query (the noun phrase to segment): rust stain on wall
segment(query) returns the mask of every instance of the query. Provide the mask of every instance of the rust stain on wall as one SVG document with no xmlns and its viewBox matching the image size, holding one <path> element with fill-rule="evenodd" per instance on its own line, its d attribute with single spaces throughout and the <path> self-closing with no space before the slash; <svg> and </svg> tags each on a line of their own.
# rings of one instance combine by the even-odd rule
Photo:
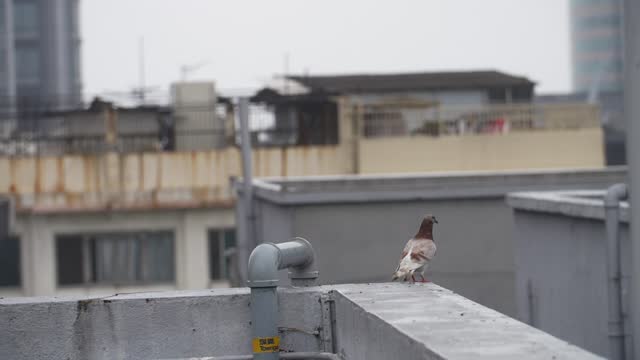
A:
<svg viewBox="0 0 640 360">
<path fill-rule="evenodd" d="M 90 211 L 122 209 L 152 209 L 230 206 L 234 201 L 230 185 L 230 176 L 242 176 L 239 148 L 232 147 L 219 150 L 170 153 L 120 154 L 115 152 L 95 155 L 70 155 L 51 158 L 38 157 L 24 158 L 3 158 L 10 173 L 4 190 L 16 198 L 20 211 L 59 212 L 85 210 Z M 335 150 L 319 147 L 281 147 L 254 150 L 254 176 L 285 176 L 310 174 L 308 164 L 322 164 L 320 169 L 313 169 L 313 174 L 338 174 L 340 161 Z"/>
</svg>

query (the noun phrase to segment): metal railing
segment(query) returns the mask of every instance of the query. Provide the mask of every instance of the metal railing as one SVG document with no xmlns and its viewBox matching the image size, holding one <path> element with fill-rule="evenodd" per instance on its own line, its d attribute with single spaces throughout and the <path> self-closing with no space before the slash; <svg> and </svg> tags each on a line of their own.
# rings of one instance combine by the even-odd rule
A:
<svg viewBox="0 0 640 360">
<path fill-rule="evenodd" d="M 9 109 L 0 102 L 0 155 L 43 155 L 98 153 L 109 151 L 129 152 L 182 151 L 217 149 L 240 145 L 237 103 L 204 103 L 182 104 L 176 107 L 153 105 L 123 108 L 107 103 L 94 103 L 83 107 L 58 110 L 46 104 L 30 107 L 24 102 L 20 111 L 2 111 Z M 479 134 L 501 134 L 510 132 L 588 128 L 602 126 L 598 106 L 583 103 L 552 105 L 522 104 L 459 106 L 441 106 L 432 102 L 387 102 L 354 106 L 351 112 L 339 112 L 329 106 L 316 111 L 312 108 L 279 108 L 256 104 L 249 105 L 249 123 L 252 147 L 284 146 L 333 145 L 340 143 L 339 125 L 349 120 L 356 124 L 356 137 L 374 138 L 400 136 L 455 136 Z"/>
<path fill-rule="evenodd" d="M 533 104 L 495 105 L 477 106 L 415 106 L 409 107 L 393 106 L 388 104 L 380 105 L 363 105 L 361 114 L 363 135 L 368 138 L 398 136 L 424 135 L 429 136 L 448 136 L 482 134 L 496 134 L 520 131 L 555 130 L 600 127 L 600 121 L 598 106 L 587 104 L 539 105 Z"/>
</svg>

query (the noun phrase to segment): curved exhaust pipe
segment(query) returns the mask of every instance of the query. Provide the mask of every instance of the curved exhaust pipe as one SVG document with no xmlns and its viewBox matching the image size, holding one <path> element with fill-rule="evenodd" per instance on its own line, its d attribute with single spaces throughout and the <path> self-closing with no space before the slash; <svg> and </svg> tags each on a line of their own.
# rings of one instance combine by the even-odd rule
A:
<svg viewBox="0 0 640 360">
<path fill-rule="evenodd" d="M 296 238 L 291 241 L 277 244 L 271 243 L 263 243 L 256 247 L 250 255 L 248 265 L 248 285 L 251 289 L 250 303 L 251 309 L 252 340 L 253 360 L 279 360 L 279 350 L 280 338 L 278 332 L 278 322 L 279 314 L 278 310 L 277 287 L 279 282 L 278 271 L 282 269 L 288 268 L 292 286 L 315 286 L 318 275 L 315 263 L 315 254 L 311 245 L 308 241 L 302 238 Z"/>
</svg>

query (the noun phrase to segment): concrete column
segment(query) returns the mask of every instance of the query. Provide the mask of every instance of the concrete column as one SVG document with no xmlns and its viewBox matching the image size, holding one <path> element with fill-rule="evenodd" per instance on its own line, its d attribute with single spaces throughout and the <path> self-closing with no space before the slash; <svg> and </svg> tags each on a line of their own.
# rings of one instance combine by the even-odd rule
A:
<svg viewBox="0 0 640 360">
<path fill-rule="evenodd" d="M 23 227 L 22 231 L 19 232 L 20 238 L 20 247 L 21 279 L 22 291 L 25 296 L 32 296 L 35 288 L 34 283 L 34 276 L 35 270 L 33 265 L 32 267 L 32 254 L 34 246 L 32 239 L 33 239 L 33 233 L 31 223 L 32 219 L 29 215 L 28 218 L 24 221 L 25 225 Z"/>
<path fill-rule="evenodd" d="M 28 219 L 28 223 L 21 235 L 21 264 L 23 292 L 27 296 L 41 296 L 54 295 L 57 285 L 56 271 L 55 244 L 54 233 L 48 229 L 49 227 L 46 220 L 33 218 Z"/>
<path fill-rule="evenodd" d="M 115 202 L 119 200 L 121 195 L 121 176 L 120 172 L 121 164 L 121 159 L 119 154 L 111 151 L 101 155 L 100 162 L 100 190 L 102 193 L 102 200 L 109 202 Z"/>
<path fill-rule="evenodd" d="M 625 0 L 624 15 L 625 35 L 624 40 L 625 48 L 625 88 L 625 115 L 627 123 L 627 159 L 629 167 L 630 187 L 631 217 L 630 222 L 632 234 L 631 249 L 632 266 L 631 291 L 631 304 L 635 304 L 631 309 L 633 333 L 633 347 L 636 357 L 640 357 L 640 304 L 640 265 L 640 101 L 640 49 L 640 0 Z"/>
<path fill-rule="evenodd" d="M 181 220 L 174 231 L 174 246 L 175 276 L 175 285 L 178 290 L 182 290 L 187 288 L 187 264 L 188 262 L 186 248 L 186 230 L 185 232 L 186 224 L 185 217 L 184 213 L 179 216 Z"/>
<path fill-rule="evenodd" d="M 209 287 L 209 270 L 208 239 L 207 228 L 203 222 L 198 219 L 199 215 L 189 212 L 184 215 L 184 222 L 181 241 L 183 249 L 184 263 L 181 269 L 184 273 L 183 283 L 180 289 L 205 289 Z"/>
<path fill-rule="evenodd" d="M 345 152 L 344 162 L 347 162 L 344 170 L 350 173 L 357 174 L 359 170 L 359 140 L 360 142 L 359 121 L 358 116 L 360 116 L 358 109 L 353 102 L 350 101 L 348 97 L 343 97 L 338 98 L 338 121 L 339 145 Z"/>
</svg>

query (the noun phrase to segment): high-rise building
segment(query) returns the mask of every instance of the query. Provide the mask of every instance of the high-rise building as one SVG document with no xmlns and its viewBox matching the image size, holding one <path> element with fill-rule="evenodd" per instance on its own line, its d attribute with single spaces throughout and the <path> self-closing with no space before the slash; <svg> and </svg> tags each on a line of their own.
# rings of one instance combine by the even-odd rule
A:
<svg viewBox="0 0 640 360">
<path fill-rule="evenodd" d="M 617 92 L 622 90 L 623 78 L 623 51 L 622 0 L 570 0 L 573 74 L 573 86 L 575 92 Z"/>
<path fill-rule="evenodd" d="M 36 108 L 58 109 L 73 106 L 80 102 L 82 90 L 80 62 L 79 0 L 0 0 L 0 93 L 2 113 L 17 111 L 19 123 L 23 114 Z"/>
</svg>

